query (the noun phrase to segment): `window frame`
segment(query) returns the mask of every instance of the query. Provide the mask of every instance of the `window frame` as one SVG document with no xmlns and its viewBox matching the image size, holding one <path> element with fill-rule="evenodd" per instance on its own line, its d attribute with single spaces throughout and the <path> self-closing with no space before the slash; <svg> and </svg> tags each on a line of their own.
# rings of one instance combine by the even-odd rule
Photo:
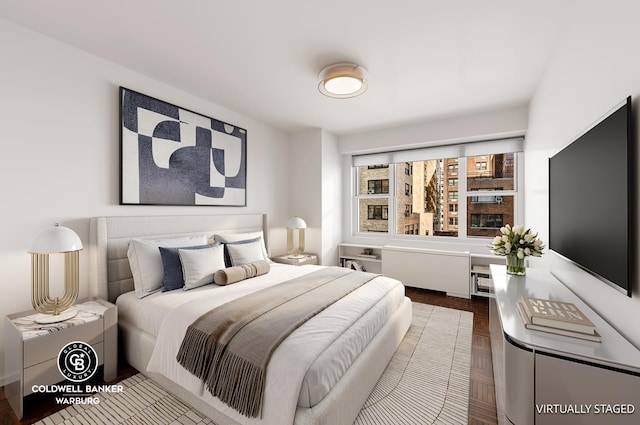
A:
<svg viewBox="0 0 640 425">
<path fill-rule="evenodd" d="M 467 221 L 467 205 L 469 197 L 508 196 L 514 196 L 514 223 L 508 224 L 521 224 L 524 214 L 524 183 L 524 153 L 518 150 L 514 153 L 514 188 L 506 190 L 481 190 L 467 191 L 467 157 L 459 157 L 457 163 L 453 164 L 457 175 L 458 183 L 457 189 L 458 195 L 457 201 L 458 207 L 456 214 L 458 222 L 458 236 L 448 236 L 416 234 L 408 235 L 399 233 L 397 227 L 397 214 L 404 214 L 404 209 L 397 212 L 398 198 L 406 196 L 404 190 L 400 193 L 396 193 L 396 182 L 398 167 L 402 167 L 401 172 L 404 173 L 406 161 L 387 164 L 389 171 L 389 194 L 358 194 L 359 180 L 359 166 L 351 165 L 352 187 L 351 197 L 352 201 L 352 236 L 371 238 L 381 238 L 385 240 L 396 239 L 430 241 L 480 241 L 493 238 L 486 236 L 468 236 L 467 232 L 470 225 Z M 388 207 L 387 219 L 389 223 L 387 232 L 359 232 L 359 204 L 361 200 L 367 198 L 386 198 Z M 413 162 L 424 161 L 417 157 Z M 411 194 L 414 189 L 411 184 Z"/>
</svg>

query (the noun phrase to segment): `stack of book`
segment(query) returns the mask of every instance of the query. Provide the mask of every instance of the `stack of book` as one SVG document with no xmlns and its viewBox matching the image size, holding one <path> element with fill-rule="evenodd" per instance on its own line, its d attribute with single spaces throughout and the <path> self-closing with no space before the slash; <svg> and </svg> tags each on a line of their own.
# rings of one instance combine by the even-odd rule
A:
<svg viewBox="0 0 640 425">
<path fill-rule="evenodd" d="M 352 260 L 344 259 L 342 262 L 342 267 L 344 267 L 359 271 L 366 271 L 366 269 L 362 262 L 358 260 Z"/>
<path fill-rule="evenodd" d="M 529 297 L 522 297 L 517 304 L 517 308 L 526 328 L 561 335 L 597 342 L 602 341 L 598 333 L 594 324 L 572 303 Z"/>
</svg>

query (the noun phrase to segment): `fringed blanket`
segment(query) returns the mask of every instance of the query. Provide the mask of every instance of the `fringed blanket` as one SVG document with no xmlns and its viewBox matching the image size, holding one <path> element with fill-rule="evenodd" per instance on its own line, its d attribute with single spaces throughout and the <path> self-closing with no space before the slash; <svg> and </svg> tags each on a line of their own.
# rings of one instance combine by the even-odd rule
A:
<svg viewBox="0 0 640 425">
<path fill-rule="evenodd" d="M 215 396 L 249 418 L 261 415 L 266 372 L 267 366 L 272 354 L 281 342 L 302 324 L 332 304 L 377 276 L 369 273 L 356 272 L 343 268 L 333 267 L 320 270 L 240 298 L 209 311 L 192 323 L 187 330 L 177 356 L 178 362 L 192 373 L 204 381 L 209 391 Z"/>
</svg>

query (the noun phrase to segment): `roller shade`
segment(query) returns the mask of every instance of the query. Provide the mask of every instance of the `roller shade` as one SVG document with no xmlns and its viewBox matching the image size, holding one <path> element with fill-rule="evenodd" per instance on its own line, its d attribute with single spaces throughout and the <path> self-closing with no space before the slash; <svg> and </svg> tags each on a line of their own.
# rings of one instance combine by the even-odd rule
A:
<svg viewBox="0 0 640 425">
<path fill-rule="evenodd" d="M 367 166 L 379 164 L 385 164 L 418 161 L 437 159 L 454 158 L 503 153 L 520 152 L 524 150 L 524 137 L 472 142 L 457 144 L 392 151 L 359 155 L 353 155 L 352 160 L 352 166 Z"/>
</svg>

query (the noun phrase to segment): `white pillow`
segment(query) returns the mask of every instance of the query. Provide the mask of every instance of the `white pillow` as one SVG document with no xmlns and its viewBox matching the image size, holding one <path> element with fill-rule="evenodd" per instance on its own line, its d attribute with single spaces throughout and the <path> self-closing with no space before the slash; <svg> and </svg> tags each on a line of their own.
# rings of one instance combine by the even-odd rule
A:
<svg viewBox="0 0 640 425">
<path fill-rule="evenodd" d="M 230 255 L 232 266 L 236 266 L 263 260 L 264 258 L 262 248 L 263 244 L 261 238 L 255 241 L 241 244 L 227 244 L 226 247 Z"/>
<path fill-rule="evenodd" d="M 214 282 L 214 274 L 219 270 L 225 268 L 224 257 L 224 249 L 222 245 L 218 245 L 210 248 L 192 250 L 188 249 L 178 249 L 178 251 L 182 265 L 184 281 L 184 290 L 192 289 Z"/>
<path fill-rule="evenodd" d="M 162 283 L 164 272 L 159 247 L 178 247 L 206 245 L 208 241 L 206 234 L 197 236 L 163 239 L 147 240 L 149 239 L 132 239 L 129 244 L 127 255 L 133 276 L 135 293 L 138 298 L 142 298 L 162 288 L 164 283 Z"/>
<path fill-rule="evenodd" d="M 214 241 L 224 243 L 231 242 L 235 242 L 242 241 L 250 239 L 254 239 L 261 236 L 261 244 L 262 256 L 260 259 L 265 261 L 272 262 L 269 257 L 264 241 L 263 231 L 258 231 L 254 232 L 250 232 L 229 234 L 214 234 Z"/>
</svg>

